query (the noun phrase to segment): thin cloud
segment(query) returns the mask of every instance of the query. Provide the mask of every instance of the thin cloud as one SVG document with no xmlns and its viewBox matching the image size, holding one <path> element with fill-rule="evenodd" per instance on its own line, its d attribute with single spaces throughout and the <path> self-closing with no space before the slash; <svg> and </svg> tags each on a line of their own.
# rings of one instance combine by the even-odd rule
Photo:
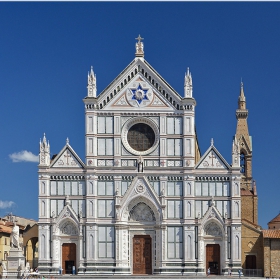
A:
<svg viewBox="0 0 280 280">
<path fill-rule="evenodd" d="M 35 155 L 31 152 L 25 150 L 17 153 L 14 153 L 9 155 L 10 159 L 14 162 L 23 162 L 21 161 L 30 162 L 39 162 L 39 158 L 38 155 Z"/>
<path fill-rule="evenodd" d="M 15 203 L 12 201 L 1 201 L 0 199 L 0 209 L 2 209 L 11 208 Z"/>
</svg>

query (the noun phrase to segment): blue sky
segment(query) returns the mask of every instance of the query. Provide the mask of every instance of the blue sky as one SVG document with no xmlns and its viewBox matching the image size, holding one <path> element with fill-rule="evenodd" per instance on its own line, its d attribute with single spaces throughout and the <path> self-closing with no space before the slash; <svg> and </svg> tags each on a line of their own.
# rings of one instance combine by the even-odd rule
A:
<svg viewBox="0 0 280 280">
<path fill-rule="evenodd" d="M 99 94 L 134 58 L 136 37 L 140 34 L 144 39 L 145 58 L 157 71 L 178 93 L 183 94 L 184 75 L 188 66 L 193 76 L 194 97 L 197 101 L 196 114 L 196 126 L 201 152 L 205 153 L 213 137 L 215 146 L 227 161 L 231 163 L 232 138 L 236 129 L 235 112 L 242 78 L 249 114 L 248 122 L 250 134 L 253 138 L 253 176 L 256 181 L 259 199 L 259 224 L 267 229 L 267 223 L 280 212 L 278 177 L 280 127 L 279 123 L 280 111 L 280 70 L 280 2 L 90 2 L 0 2 L 0 86 L 1 98 L 0 107 L 1 123 L 0 168 L 1 180 L 0 191 L 0 217 L 9 212 L 28 218 L 38 219 L 38 179 L 36 157 L 39 152 L 39 141 L 45 132 L 50 144 L 52 154 L 58 153 L 63 147 L 68 136 L 71 145 L 83 160 L 85 156 L 84 135 L 84 106 L 82 100 L 86 95 L 87 74 L 92 64 L 97 77 L 97 90 Z"/>
</svg>

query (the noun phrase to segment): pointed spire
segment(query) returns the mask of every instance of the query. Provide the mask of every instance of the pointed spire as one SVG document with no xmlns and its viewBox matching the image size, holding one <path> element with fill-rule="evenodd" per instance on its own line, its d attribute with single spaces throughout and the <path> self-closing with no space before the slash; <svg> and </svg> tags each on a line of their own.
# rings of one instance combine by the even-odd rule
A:
<svg viewBox="0 0 280 280">
<path fill-rule="evenodd" d="M 136 43 L 136 51 L 135 56 L 138 57 L 144 57 L 144 46 L 143 42 L 140 41 L 145 39 L 141 37 L 139 33 L 139 36 L 136 38 L 135 39 L 139 41 L 137 42 Z"/>
<path fill-rule="evenodd" d="M 88 87 L 87 85 L 88 92 L 88 96 L 91 97 L 96 97 L 97 88 L 96 79 L 96 75 L 95 75 L 93 70 L 93 66 L 91 66 L 91 70 L 88 74 Z"/>
<path fill-rule="evenodd" d="M 238 100 L 238 108 L 241 109 L 246 109 L 246 100 L 244 92 L 243 82 L 241 80 L 240 93 Z"/>
<path fill-rule="evenodd" d="M 187 73 L 185 73 L 184 90 L 184 97 L 192 97 L 193 90 L 192 81 L 192 77 L 188 66 L 187 71 Z"/>
<path fill-rule="evenodd" d="M 214 144 L 214 141 L 212 137 L 211 139 L 211 146 L 215 145 Z"/>
<path fill-rule="evenodd" d="M 69 138 L 67 136 L 66 141 L 66 145 L 69 145 Z"/>
<path fill-rule="evenodd" d="M 39 156 L 39 165 L 41 165 L 48 166 L 50 163 L 50 145 L 47 141 L 45 133 L 44 132 L 43 139 L 43 140 L 40 139 L 39 147 L 40 151 Z"/>
</svg>

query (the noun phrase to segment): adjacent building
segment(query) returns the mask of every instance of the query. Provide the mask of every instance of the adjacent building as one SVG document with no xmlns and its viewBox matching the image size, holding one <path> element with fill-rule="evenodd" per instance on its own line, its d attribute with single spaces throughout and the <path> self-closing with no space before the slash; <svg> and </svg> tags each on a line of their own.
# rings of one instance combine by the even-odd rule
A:
<svg viewBox="0 0 280 280">
<path fill-rule="evenodd" d="M 268 229 L 262 231 L 263 236 L 264 252 L 264 276 L 268 278 L 280 278 L 280 215 L 279 213 L 276 217 L 271 220 L 268 224 Z"/>
<path fill-rule="evenodd" d="M 19 228 L 19 249 L 21 249 L 23 254 L 26 258 L 26 263 L 28 262 L 31 268 L 36 268 L 38 263 L 38 223 L 34 220 L 10 214 L 0 219 L 0 260 L 8 269 L 8 263 L 7 258 L 10 254 L 11 244 L 11 238 L 10 238 L 15 222 Z"/>
</svg>

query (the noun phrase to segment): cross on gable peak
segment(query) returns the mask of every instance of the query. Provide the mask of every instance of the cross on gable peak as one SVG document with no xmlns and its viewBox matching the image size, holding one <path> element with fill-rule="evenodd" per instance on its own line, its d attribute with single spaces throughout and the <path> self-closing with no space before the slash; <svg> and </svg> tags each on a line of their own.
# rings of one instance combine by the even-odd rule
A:
<svg viewBox="0 0 280 280">
<path fill-rule="evenodd" d="M 144 57 L 144 45 L 142 41 L 140 41 L 145 39 L 141 37 L 139 33 L 139 36 L 136 38 L 135 39 L 139 41 L 137 42 L 136 43 L 136 57 Z"/>
<path fill-rule="evenodd" d="M 140 34 L 139 34 L 137 38 L 134 39 L 138 40 L 138 43 L 140 43 L 142 39 L 143 40 L 145 39 L 141 37 Z"/>
</svg>

